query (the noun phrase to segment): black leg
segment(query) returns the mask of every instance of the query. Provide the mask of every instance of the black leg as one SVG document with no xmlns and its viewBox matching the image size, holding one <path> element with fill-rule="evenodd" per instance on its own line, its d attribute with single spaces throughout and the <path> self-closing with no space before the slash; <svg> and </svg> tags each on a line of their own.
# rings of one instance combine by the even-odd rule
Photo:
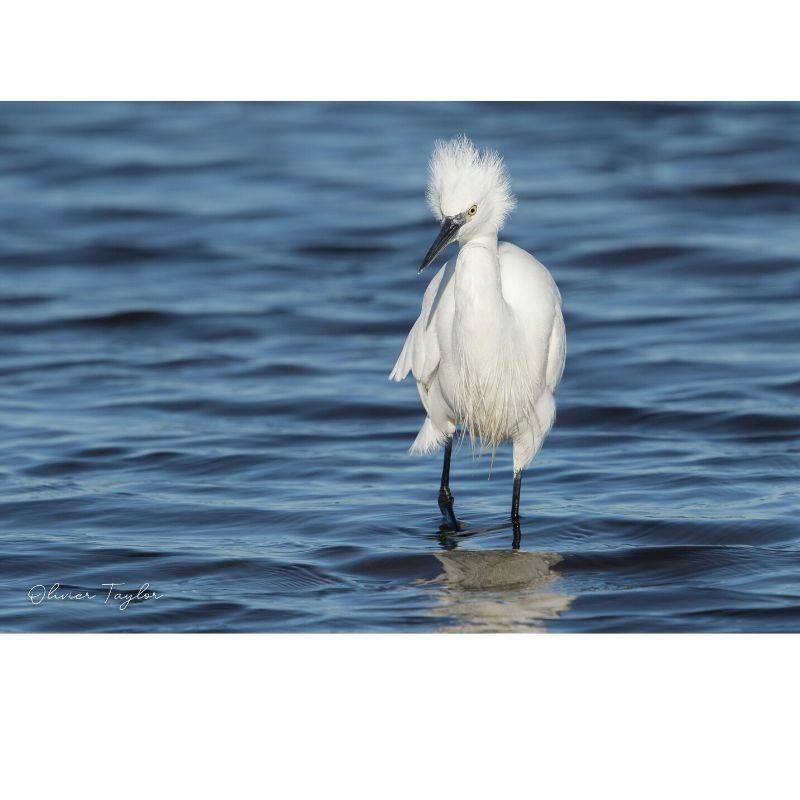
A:
<svg viewBox="0 0 800 800">
<path fill-rule="evenodd" d="M 511 518 L 513 531 L 512 549 L 516 550 L 520 548 L 521 540 L 521 532 L 519 512 L 520 495 L 521 491 L 522 472 L 521 470 L 514 475 Z"/>
<path fill-rule="evenodd" d="M 445 446 L 444 458 L 440 489 L 438 499 L 439 508 L 448 526 L 455 531 L 459 530 L 453 507 L 454 499 L 450 491 L 449 484 L 450 465 L 452 448 L 452 436 L 449 437 Z"/>
<path fill-rule="evenodd" d="M 520 524 L 518 519 L 512 521 L 513 534 L 512 545 L 512 549 L 516 550 L 520 549 L 521 541 L 521 529 Z"/>
<path fill-rule="evenodd" d="M 522 472 L 520 469 L 514 476 L 511 517 L 512 521 L 519 523 L 519 508 L 522 476 Z"/>
</svg>

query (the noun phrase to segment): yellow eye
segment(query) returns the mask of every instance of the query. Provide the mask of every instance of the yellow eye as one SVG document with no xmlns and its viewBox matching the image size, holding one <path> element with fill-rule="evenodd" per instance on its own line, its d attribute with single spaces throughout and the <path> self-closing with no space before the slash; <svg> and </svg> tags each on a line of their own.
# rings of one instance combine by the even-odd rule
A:
<svg viewBox="0 0 800 800">
<path fill-rule="evenodd" d="M 477 205 L 473 205 L 468 209 L 467 214 L 470 218 L 471 217 L 475 215 L 477 211 Z"/>
</svg>

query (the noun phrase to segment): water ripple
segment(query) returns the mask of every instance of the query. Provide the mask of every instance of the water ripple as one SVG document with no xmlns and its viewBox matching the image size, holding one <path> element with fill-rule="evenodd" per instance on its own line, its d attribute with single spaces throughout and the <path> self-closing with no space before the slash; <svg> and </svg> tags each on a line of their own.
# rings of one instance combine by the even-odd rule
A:
<svg viewBox="0 0 800 800">
<path fill-rule="evenodd" d="M 3 482 L 0 629 L 19 631 L 800 631 L 800 537 L 797 526 L 800 419 L 797 414 L 800 275 L 798 104 L 66 104 L 0 104 L 0 376 L 0 478 Z M 439 460 L 405 455 L 423 417 L 415 388 L 386 380 L 427 284 L 415 271 L 436 230 L 424 202 L 425 162 L 433 139 L 463 130 L 505 153 L 520 203 L 505 234 L 547 263 L 563 292 L 569 347 L 556 427 L 524 483 L 521 551 L 511 551 L 509 452 L 473 459 L 468 442 L 454 456 L 453 488 L 465 529 L 454 537 L 440 532 L 436 499 Z M 133 592 L 147 584 L 158 599 L 103 602 L 111 583 Z M 57 585 L 61 594 L 92 594 L 95 599 L 30 601 L 30 587 Z"/>
</svg>

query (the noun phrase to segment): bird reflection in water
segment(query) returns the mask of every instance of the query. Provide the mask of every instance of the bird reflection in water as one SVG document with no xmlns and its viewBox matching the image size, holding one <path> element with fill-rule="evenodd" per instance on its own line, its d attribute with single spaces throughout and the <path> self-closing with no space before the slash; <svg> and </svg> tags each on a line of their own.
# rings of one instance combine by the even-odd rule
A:
<svg viewBox="0 0 800 800">
<path fill-rule="evenodd" d="M 575 597 L 564 593 L 552 591 L 561 576 L 553 567 L 564 559 L 557 553 L 519 550 L 521 533 L 518 525 L 513 525 L 512 550 L 457 550 L 458 540 L 465 537 L 440 537 L 444 550 L 433 554 L 442 563 L 443 571 L 429 585 L 442 587 L 437 596 L 438 604 L 430 613 L 449 620 L 442 630 L 456 632 L 525 632 L 544 631 L 546 621 L 555 619 L 569 608 Z"/>
</svg>

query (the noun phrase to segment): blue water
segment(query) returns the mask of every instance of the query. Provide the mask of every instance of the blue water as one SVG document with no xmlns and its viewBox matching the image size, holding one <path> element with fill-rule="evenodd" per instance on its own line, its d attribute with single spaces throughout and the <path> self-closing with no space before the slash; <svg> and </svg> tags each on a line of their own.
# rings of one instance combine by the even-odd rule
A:
<svg viewBox="0 0 800 800">
<path fill-rule="evenodd" d="M 135 105 L 99 104 L 0 105 L 0 538 L 0 629 L 7 631 L 800 631 L 800 415 L 800 104 L 439 104 Z M 441 461 L 405 455 L 423 418 L 414 384 L 386 380 L 430 278 L 415 271 L 437 230 L 424 201 L 426 161 L 434 139 L 462 132 L 506 155 L 519 205 L 503 236 L 536 254 L 555 276 L 563 295 L 569 349 L 556 426 L 523 483 L 521 551 L 512 552 L 510 452 L 503 448 L 491 469 L 464 447 L 454 456 L 452 486 L 465 536 L 442 537 L 436 499 Z M 156 597 L 108 601 L 108 583 L 120 592 L 155 591 Z"/>
</svg>

